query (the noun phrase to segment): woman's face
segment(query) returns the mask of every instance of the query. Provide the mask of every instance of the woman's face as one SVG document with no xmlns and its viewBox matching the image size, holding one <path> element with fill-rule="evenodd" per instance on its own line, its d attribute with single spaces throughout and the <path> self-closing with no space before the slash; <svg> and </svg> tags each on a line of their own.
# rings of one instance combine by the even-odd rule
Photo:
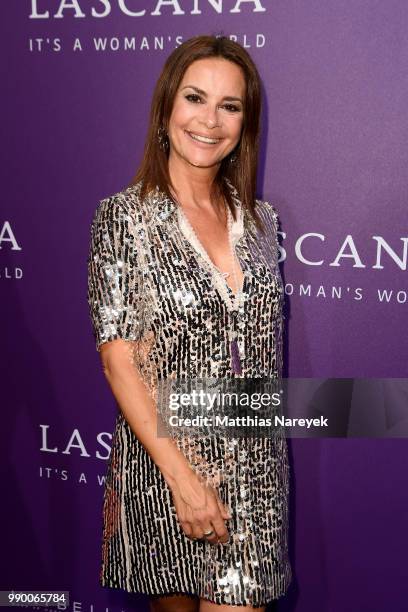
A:
<svg viewBox="0 0 408 612">
<path fill-rule="evenodd" d="M 243 106 L 245 91 L 245 81 L 241 68 L 232 62 L 219 58 L 207 58 L 193 62 L 186 71 L 175 97 L 168 130 L 171 161 L 183 161 L 191 165 L 201 167 L 211 167 L 220 163 L 235 147 L 240 139 L 243 123 Z M 203 142 L 202 138 L 211 140 Z"/>
</svg>

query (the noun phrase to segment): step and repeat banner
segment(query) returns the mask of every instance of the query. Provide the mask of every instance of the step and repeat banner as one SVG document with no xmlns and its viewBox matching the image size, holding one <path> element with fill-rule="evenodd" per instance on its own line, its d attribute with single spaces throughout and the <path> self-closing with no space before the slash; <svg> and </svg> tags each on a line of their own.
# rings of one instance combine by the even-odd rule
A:
<svg viewBox="0 0 408 612">
<path fill-rule="evenodd" d="M 86 298 L 87 264 L 91 221 L 99 200 L 126 187 L 134 175 L 142 155 L 153 88 L 169 53 L 183 41 L 197 34 L 225 34 L 244 46 L 255 60 L 263 81 L 264 111 L 257 195 L 274 203 L 280 215 L 280 263 L 286 291 L 286 376 L 324 378 L 404 379 L 407 375 L 408 142 L 408 7 L 404 0 L 388 2 L 329 0 L 8 0 L 1 5 L 2 115 L 2 199 L 0 226 L 0 273 L 2 314 L 2 539 L 0 590 L 57 590 L 70 592 L 69 610 L 82 612 L 148 610 L 146 597 L 100 587 L 103 487 L 117 408 L 101 369 L 92 334 Z M 292 471 L 290 551 L 295 578 L 277 608 L 283 612 L 404 611 L 408 597 L 406 574 L 408 433 L 390 437 L 382 408 L 383 395 L 374 392 L 365 416 L 383 420 L 375 435 L 311 439 L 292 438 L 288 443 Z M 402 421 L 408 393 L 401 388 Z"/>
</svg>

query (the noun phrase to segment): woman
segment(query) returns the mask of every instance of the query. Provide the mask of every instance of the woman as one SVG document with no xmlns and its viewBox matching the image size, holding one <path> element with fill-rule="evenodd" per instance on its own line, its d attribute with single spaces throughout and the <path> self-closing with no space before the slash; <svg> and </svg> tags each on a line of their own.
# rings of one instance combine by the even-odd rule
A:
<svg viewBox="0 0 408 612">
<path fill-rule="evenodd" d="M 285 593 L 292 577 L 287 548 L 287 505 L 289 473 L 285 438 L 252 438 L 183 440 L 157 436 L 157 382 L 170 378 L 278 378 L 281 372 L 282 286 L 277 263 L 277 216 L 271 204 L 255 199 L 260 110 L 260 79 L 254 63 L 242 47 L 225 37 L 199 36 L 186 41 L 169 56 L 155 89 L 144 156 L 132 185 L 100 203 L 93 222 L 89 261 L 89 303 L 95 337 L 106 378 L 119 406 L 104 494 L 103 558 L 100 579 L 101 585 L 150 595 L 151 611 L 222 611 L 238 605 L 243 610 L 264 609 L 267 603 Z"/>
</svg>

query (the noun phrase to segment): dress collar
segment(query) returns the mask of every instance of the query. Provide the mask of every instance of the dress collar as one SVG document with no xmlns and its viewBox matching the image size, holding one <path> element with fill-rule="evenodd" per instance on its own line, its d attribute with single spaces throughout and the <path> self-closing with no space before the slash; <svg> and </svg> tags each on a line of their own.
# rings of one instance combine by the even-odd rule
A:
<svg viewBox="0 0 408 612">
<path fill-rule="evenodd" d="M 256 229 L 256 226 L 251 215 L 242 205 L 241 199 L 239 198 L 237 190 L 228 178 L 225 178 L 235 205 L 236 206 L 237 218 L 232 224 L 232 234 L 234 240 L 238 240 L 242 235 L 244 231 L 244 228 L 252 229 Z M 163 192 L 162 192 L 157 185 L 152 199 L 157 209 L 155 216 L 157 221 L 160 223 L 170 218 L 176 210 L 178 206 L 173 199 Z"/>
</svg>

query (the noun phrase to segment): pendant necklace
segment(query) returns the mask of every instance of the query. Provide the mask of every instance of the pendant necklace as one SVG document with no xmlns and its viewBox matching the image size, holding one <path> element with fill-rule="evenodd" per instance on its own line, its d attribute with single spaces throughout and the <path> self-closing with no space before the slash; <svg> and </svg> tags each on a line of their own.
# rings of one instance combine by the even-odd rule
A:
<svg viewBox="0 0 408 612">
<path fill-rule="evenodd" d="M 227 309 L 229 312 L 231 322 L 228 332 L 229 345 L 232 371 L 236 374 L 241 375 L 242 371 L 241 356 L 238 341 L 238 306 L 242 291 L 238 284 L 238 280 L 236 270 L 234 246 L 232 239 L 232 213 L 227 205 L 227 212 L 228 220 L 227 224 L 228 230 L 228 237 L 233 277 L 236 291 L 235 295 L 228 285 L 226 279 L 230 273 L 224 273 L 217 268 L 208 255 L 197 236 L 195 231 L 188 219 L 177 199 L 174 198 L 178 204 L 178 208 L 189 230 L 199 246 L 203 256 L 212 273 L 219 277 L 223 277 L 223 294 L 227 303 Z M 229 289 L 233 295 L 232 300 L 228 293 Z"/>
<path fill-rule="evenodd" d="M 232 267 L 234 281 L 236 292 L 233 297 L 234 303 L 231 308 L 232 324 L 232 328 L 229 332 L 231 362 L 231 366 L 234 373 L 241 375 L 242 373 L 242 367 L 238 342 L 238 326 L 237 322 L 238 312 L 238 306 L 241 290 L 238 284 L 238 280 L 236 271 L 234 246 L 232 240 L 232 233 L 231 228 L 232 222 L 230 209 L 228 207 L 228 234 Z"/>
</svg>

